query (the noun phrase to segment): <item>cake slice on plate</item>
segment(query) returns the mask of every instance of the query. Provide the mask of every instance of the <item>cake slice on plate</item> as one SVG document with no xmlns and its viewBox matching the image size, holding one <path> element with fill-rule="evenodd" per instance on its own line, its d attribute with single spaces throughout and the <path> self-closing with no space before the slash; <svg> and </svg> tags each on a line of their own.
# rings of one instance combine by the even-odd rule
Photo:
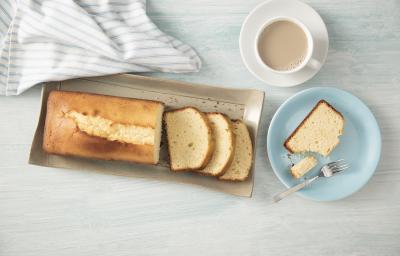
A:
<svg viewBox="0 0 400 256">
<path fill-rule="evenodd" d="M 315 167 L 317 163 L 317 159 L 316 158 L 312 156 L 307 156 L 309 157 L 306 157 L 296 164 L 290 168 L 292 174 L 295 178 L 299 178 L 303 176 L 308 172 Z"/>
<path fill-rule="evenodd" d="M 324 100 L 320 100 L 300 124 L 285 141 L 284 145 L 287 150 L 292 153 L 313 152 L 318 153 L 324 156 L 328 156 L 339 143 L 339 136 L 343 134 L 344 120 L 343 115 Z"/>
</svg>

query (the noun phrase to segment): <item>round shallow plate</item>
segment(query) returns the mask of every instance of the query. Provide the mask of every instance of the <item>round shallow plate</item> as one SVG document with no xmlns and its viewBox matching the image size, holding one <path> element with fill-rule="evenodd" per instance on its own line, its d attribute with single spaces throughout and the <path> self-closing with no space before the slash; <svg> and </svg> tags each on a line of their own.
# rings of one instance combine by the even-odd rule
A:
<svg viewBox="0 0 400 256">
<path fill-rule="evenodd" d="M 329 43 L 328 34 L 325 24 L 322 19 L 316 11 L 308 5 L 302 2 L 295 0 L 272 0 L 260 4 L 248 15 L 243 24 L 240 32 L 239 45 L 243 62 L 249 71 L 256 77 L 262 81 L 270 85 L 284 87 L 294 86 L 305 82 L 313 77 L 319 70 L 306 67 L 296 73 L 290 74 L 278 74 L 268 70 L 258 62 L 255 50 L 255 44 L 257 33 L 262 26 L 270 19 L 279 16 L 292 17 L 302 22 L 310 31 L 314 39 L 314 51 L 312 57 L 317 60 L 322 64 L 324 63 L 328 52 Z"/>
<path fill-rule="evenodd" d="M 279 108 L 272 119 L 270 125 L 267 138 L 268 155 L 272 167 L 275 173 L 282 183 L 287 187 L 293 186 L 308 178 L 315 176 L 323 165 L 329 162 L 341 159 L 345 159 L 349 163 L 351 167 L 343 172 L 329 178 L 320 178 L 309 187 L 305 188 L 297 193 L 303 197 L 319 201 L 328 201 L 342 199 L 354 193 L 364 186 L 373 174 L 379 161 L 381 152 L 381 137 L 379 128 L 375 118 L 366 105 L 356 97 L 349 93 L 338 89 L 327 87 L 318 87 L 299 92 L 284 102 Z M 286 139 L 305 117 L 320 99 L 326 100 L 329 103 L 343 115 L 345 119 L 344 133 L 340 138 L 340 143 L 328 157 L 324 157 L 318 156 L 318 165 L 308 173 L 302 179 L 296 179 L 291 176 L 289 169 L 291 162 L 290 157 L 294 163 L 299 160 L 301 156 L 295 156 L 289 157 L 288 152 L 284 147 L 283 144 Z"/>
</svg>

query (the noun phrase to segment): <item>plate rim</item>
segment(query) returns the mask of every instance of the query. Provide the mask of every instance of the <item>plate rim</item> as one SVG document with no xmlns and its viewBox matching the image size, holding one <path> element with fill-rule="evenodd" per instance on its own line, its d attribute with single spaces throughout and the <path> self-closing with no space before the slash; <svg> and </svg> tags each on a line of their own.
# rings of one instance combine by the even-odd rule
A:
<svg viewBox="0 0 400 256">
<path fill-rule="evenodd" d="M 272 169 L 275 175 L 279 180 L 286 188 L 291 187 L 283 179 L 276 170 L 275 162 L 271 160 L 271 151 L 270 146 L 272 138 L 271 132 L 271 127 L 275 124 L 280 112 L 294 99 L 312 91 L 326 90 L 330 91 L 330 90 L 338 92 L 347 94 L 355 100 L 365 108 L 369 112 L 373 122 L 373 127 L 375 125 L 378 145 L 376 145 L 376 157 L 373 162 L 373 170 L 367 174 L 367 179 L 363 182 L 352 192 L 346 195 L 341 196 L 330 199 L 317 198 L 310 196 L 306 195 L 301 191 L 296 192 L 296 194 L 306 199 L 322 202 L 337 201 L 353 195 L 366 185 L 374 174 L 375 173 L 381 158 L 382 148 L 382 137 L 381 132 L 378 121 L 375 116 L 371 110 L 361 99 L 349 92 L 345 90 L 334 87 L 313 87 L 311 88 L 305 89 L 298 92 L 286 99 L 278 108 L 274 114 L 271 120 L 268 128 L 267 141 L 267 149 L 268 159 Z"/>
</svg>

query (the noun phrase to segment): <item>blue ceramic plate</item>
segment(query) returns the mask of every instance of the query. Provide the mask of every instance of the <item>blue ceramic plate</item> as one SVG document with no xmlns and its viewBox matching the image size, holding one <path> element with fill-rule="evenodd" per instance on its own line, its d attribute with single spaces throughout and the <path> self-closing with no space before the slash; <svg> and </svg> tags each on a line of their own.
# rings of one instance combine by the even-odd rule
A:
<svg viewBox="0 0 400 256">
<path fill-rule="evenodd" d="M 352 167 L 333 177 L 320 179 L 315 182 L 309 187 L 297 192 L 301 196 L 318 201 L 328 201 L 342 199 L 354 193 L 366 184 L 373 174 L 379 161 L 381 152 L 381 137 L 379 128 L 375 118 L 366 105 L 356 97 L 349 93 L 338 89 L 327 87 L 318 87 L 299 92 L 284 102 L 276 112 L 270 124 L 267 140 L 268 154 L 271 165 L 276 175 L 287 188 L 295 185 L 302 181 L 302 179 L 296 179 L 292 177 L 289 171 L 289 167 L 292 161 L 296 163 L 300 158 L 300 156 L 291 156 L 292 160 L 290 158 L 287 151 L 283 145 L 284 141 L 305 117 L 308 113 L 319 100 L 324 99 L 340 112 L 341 112 L 345 119 L 344 133 L 340 138 L 340 143 L 328 157 L 317 156 L 319 164 L 314 169 L 307 173 L 305 179 L 316 175 L 324 164 L 339 159 L 345 159 Z"/>
</svg>

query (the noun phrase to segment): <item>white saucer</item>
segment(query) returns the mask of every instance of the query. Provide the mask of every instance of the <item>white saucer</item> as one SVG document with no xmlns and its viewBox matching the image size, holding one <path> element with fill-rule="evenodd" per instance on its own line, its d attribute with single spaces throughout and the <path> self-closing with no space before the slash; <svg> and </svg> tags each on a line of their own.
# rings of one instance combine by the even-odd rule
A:
<svg viewBox="0 0 400 256">
<path fill-rule="evenodd" d="M 270 85 L 282 87 L 288 87 L 298 85 L 312 78 L 320 69 L 314 69 L 307 67 L 293 74 L 278 74 L 268 70 L 257 61 L 255 50 L 254 50 L 257 33 L 261 27 L 270 19 L 279 16 L 283 16 L 292 17 L 302 22 L 310 31 L 314 39 L 314 47 L 313 58 L 317 60 L 322 64 L 324 63 L 328 52 L 329 44 L 328 32 L 324 22 L 318 13 L 310 6 L 302 2 L 295 0 L 272 0 L 259 4 L 256 8 L 252 10 L 243 23 L 240 34 L 239 43 L 240 50 L 243 62 L 249 71 L 256 77 L 262 81 Z"/>
</svg>

